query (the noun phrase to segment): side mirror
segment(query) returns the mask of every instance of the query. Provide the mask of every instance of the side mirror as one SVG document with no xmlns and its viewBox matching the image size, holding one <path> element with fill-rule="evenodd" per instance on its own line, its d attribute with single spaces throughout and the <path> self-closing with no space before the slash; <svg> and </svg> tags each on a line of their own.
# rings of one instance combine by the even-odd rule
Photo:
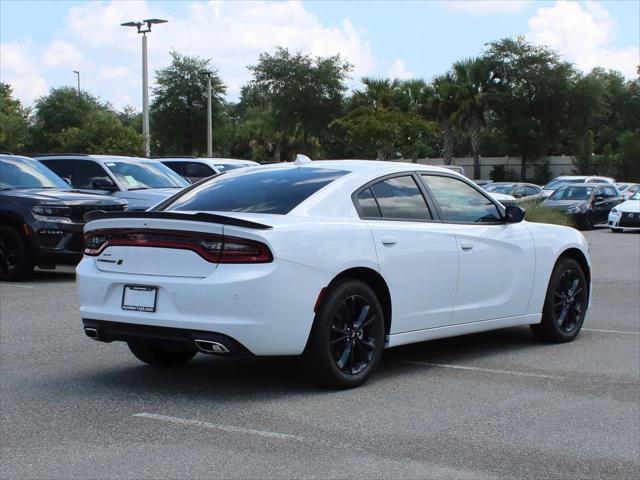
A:
<svg viewBox="0 0 640 480">
<path fill-rule="evenodd" d="M 523 221 L 525 216 L 525 210 L 516 206 L 510 205 L 505 207 L 505 219 L 507 223 L 518 223 Z"/>
<path fill-rule="evenodd" d="M 117 188 L 113 181 L 107 178 L 98 178 L 94 180 L 93 179 L 92 185 L 94 189 L 101 190 L 113 191 L 117 190 Z"/>
</svg>

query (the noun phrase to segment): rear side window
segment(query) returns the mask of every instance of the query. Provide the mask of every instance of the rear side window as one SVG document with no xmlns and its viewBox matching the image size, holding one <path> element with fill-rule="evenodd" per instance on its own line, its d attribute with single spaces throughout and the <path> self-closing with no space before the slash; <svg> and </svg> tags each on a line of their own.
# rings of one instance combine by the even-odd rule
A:
<svg viewBox="0 0 640 480">
<path fill-rule="evenodd" d="M 202 163 L 192 162 L 188 162 L 185 166 L 184 172 L 184 176 L 188 177 L 203 178 L 208 177 L 216 173 L 212 168 L 207 165 Z"/>
<path fill-rule="evenodd" d="M 217 211 L 286 214 L 316 192 L 347 173 L 346 171 L 318 168 L 306 167 L 302 168 L 273 168 L 249 171 L 237 174 L 222 175 L 187 190 L 163 209 L 170 211 Z"/>
<path fill-rule="evenodd" d="M 401 220 L 416 221 L 431 220 L 432 217 L 429 211 L 425 200 L 418 186 L 412 176 L 406 175 L 387 179 L 374 184 L 369 189 L 372 193 L 382 218 Z M 373 218 L 380 215 L 376 215 L 370 200 L 364 198 L 365 205 L 370 207 L 369 211 L 373 213 Z M 369 216 L 364 214 L 363 208 L 363 216 Z"/>
<path fill-rule="evenodd" d="M 368 218 L 378 218 L 383 217 L 381 213 L 376 200 L 370 188 L 367 188 L 358 194 L 357 200 L 362 216 Z"/>
<path fill-rule="evenodd" d="M 182 176 L 184 175 L 184 168 L 185 162 L 162 162 L 163 164 L 172 170 L 176 173 Z"/>
</svg>

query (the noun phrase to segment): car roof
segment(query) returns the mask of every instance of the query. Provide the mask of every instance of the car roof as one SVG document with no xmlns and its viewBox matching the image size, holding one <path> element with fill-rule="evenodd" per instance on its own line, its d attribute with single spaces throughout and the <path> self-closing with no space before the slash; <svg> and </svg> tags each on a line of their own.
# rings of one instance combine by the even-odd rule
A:
<svg viewBox="0 0 640 480">
<path fill-rule="evenodd" d="M 445 173 L 467 178 L 453 170 L 442 167 L 406 162 L 367 160 L 349 159 L 342 160 L 315 160 L 302 165 L 297 165 L 293 162 L 285 162 L 264 166 L 264 168 L 277 168 L 289 166 L 303 168 L 307 167 L 312 168 L 326 168 L 346 171 L 354 173 L 376 173 L 380 175 L 408 171 L 420 171 Z"/>
<path fill-rule="evenodd" d="M 117 155 L 107 155 L 93 154 L 89 155 L 79 154 L 49 154 L 45 155 L 37 155 L 33 157 L 39 160 L 50 159 L 56 160 L 60 159 L 75 160 L 97 160 L 103 162 L 115 161 L 128 162 L 158 162 L 159 160 L 151 158 Z"/>
</svg>

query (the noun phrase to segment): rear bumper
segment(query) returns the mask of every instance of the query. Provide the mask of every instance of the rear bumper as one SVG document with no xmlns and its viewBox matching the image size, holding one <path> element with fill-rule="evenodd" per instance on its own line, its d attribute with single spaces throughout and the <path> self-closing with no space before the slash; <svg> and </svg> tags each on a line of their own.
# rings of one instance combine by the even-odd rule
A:
<svg viewBox="0 0 640 480">
<path fill-rule="evenodd" d="M 219 334 L 232 338 L 254 355 L 298 355 L 304 351 L 314 318 L 313 308 L 320 291 L 329 283 L 333 275 L 321 270 L 277 259 L 270 263 L 237 265 L 221 264 L 206 278 L 176 277 L 157 275 L 138 275 L 102 271 L 97 268 L 93 257 L 85 257 L 77 267 L 77 281 L 81 317 L 87 321 L 100 321 Z M 158 287 L 156 312 L 141 312 L 122 309 L 122 288 L 128 284 L 145 285 Z"/>
</svg>

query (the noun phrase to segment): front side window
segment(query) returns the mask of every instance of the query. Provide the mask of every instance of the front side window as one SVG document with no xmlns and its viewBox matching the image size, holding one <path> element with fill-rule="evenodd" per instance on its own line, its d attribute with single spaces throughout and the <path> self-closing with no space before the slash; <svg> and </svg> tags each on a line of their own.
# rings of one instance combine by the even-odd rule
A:
<svg viewBox="0 0 640 480">
<path fill-rule="evenodd" d="M 215 174 L 212 168 L 205 164 L 196 162 L 187 162 L 185 166 L 184 172 L 184 176 L 189 177 L 199 178 L 203 178 L 208 177 Z"/>
<path fill-rule="evenodd" d="M 551 200 L 588 200 L 590 197 L 594 187 L 576 186 L 567 186 L 559 189 L 554 192 L 549 198 Z"/>
<path fill-rule="evenodd" d="M 388 178 L 375 184 L 370 187 L 383 218 L 400 220 L 417 221 L 431 220 L 432 217 L 429 211 L 425 200 L 417 184 L 411 175 Z"/>
<path fill-rule="evenodd" d="M 498 208 L 491 200 L 464 182 L 455 178 L 435 175 L 421 175 L 424 181 L 431 191 L 440 208 L 444 221 L 471 223 L 493 223 L 502 221 L 502 217 Z"/>
<path fill-rule="evenodd" d="M 346 171 L 323 168 L 304 167 L 306 168 L 274 168 L 255 170 L 235 174 L 221 175 L 197 185 L 178 196 L 170 204 L 162 206 L 165 211 L 208 211 L 286 214 L 316 192 L 347 173 Z"/>
<path fill-rule="evenodd" d="M 533 186 L 526 186 L 525 189 L 525 195 L 528 196 L 537 195 L 541 193 L 541 189 L 539 187 Z"/>
<path fill-rule="evenodd" d="M 14 157 L 2 157 L 0 160 L 0 190 L 7 189 L 49 188 L 64 189 L 71 188 L 66 183 L 53 172 L 45 166 L 39 163 L 38 161 Z"/>
<path fill-rule="evenodd" d="M 148 161 L 142 162 L 105 161 L 105 165 L 118 179 L 127 190 L 137 190 L 153 188 L 183 188 L 189 185 L 189 183 L 163 164 L 159 162 Z"/>
<path fill-rule="evenodd" d="M 163 164 L 179 175 L 183 176 L 184 172 L 184 166 L 186 162 L 177 161 L 175 162 L 162 162 Z"/>
</svg>

